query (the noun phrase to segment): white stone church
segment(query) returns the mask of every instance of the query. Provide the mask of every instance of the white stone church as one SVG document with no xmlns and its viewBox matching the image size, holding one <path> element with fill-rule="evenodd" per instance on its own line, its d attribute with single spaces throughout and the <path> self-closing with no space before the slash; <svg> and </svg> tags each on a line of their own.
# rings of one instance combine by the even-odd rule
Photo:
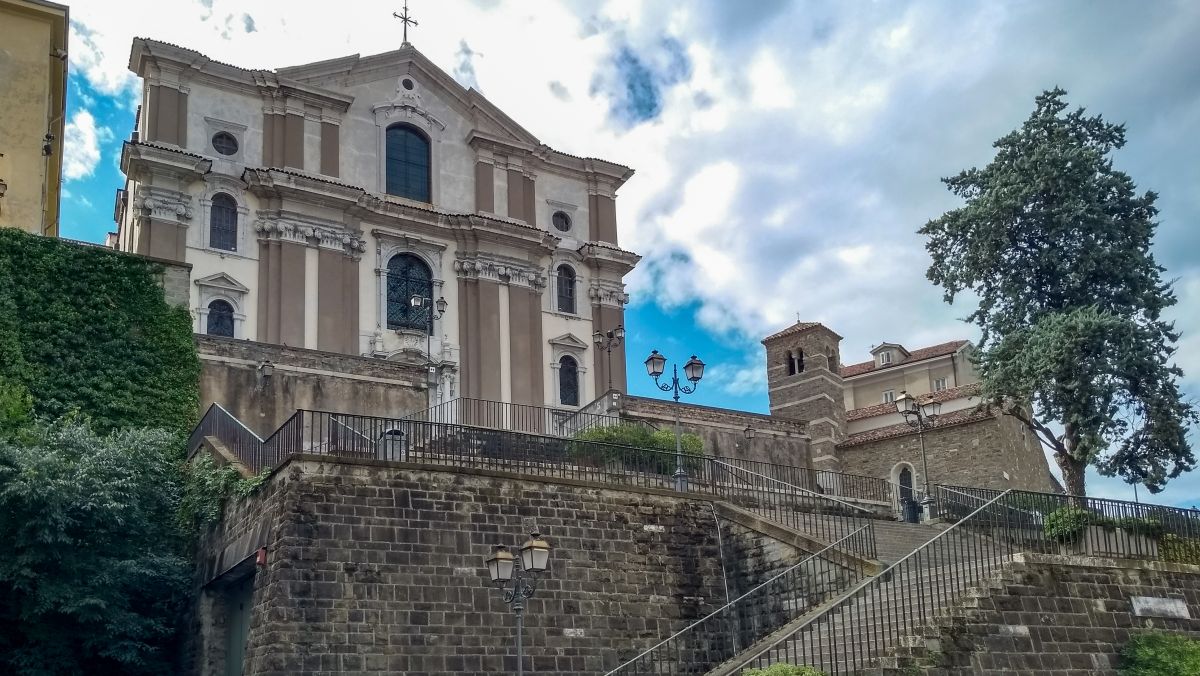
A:
<svg viewBox="0 0 1200 676">
<path fill-rule="evenodd" d="M 136 127 L 120 158 L 128 181 L 118 193 L 113 247 L 190 266 L 190 305 L 197 333 L 352 356 L 420 363 L 428 370 L 429 403 L 461 397 L 559 407 L 579 407 L 612 388 L 626 389 L 623 346 L 608 356 L 593 345 L 593 334 L 623 326 L 624 278 L 640 258 L 618 246 L 615 196 L 633 170 L 606 160 L 572 156 L 548 147 L 473 89 L 465 89 L 408 43 L 395 51 L 364 57 L 358 55 L 268 71 L 223 64 L 187 48 L 141 38 L 133 42 L 129 68 L 143 80 L 144 92 Z"/>
</svg>

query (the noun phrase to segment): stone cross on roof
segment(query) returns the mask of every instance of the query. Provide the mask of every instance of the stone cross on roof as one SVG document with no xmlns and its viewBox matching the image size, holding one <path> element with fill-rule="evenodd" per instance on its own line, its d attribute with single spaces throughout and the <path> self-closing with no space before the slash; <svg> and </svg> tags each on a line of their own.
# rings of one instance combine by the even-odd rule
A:
<svg viewBox="0 0 1200 676">
<path fill-rule="evenodd" d="M 398 19 L 400 19 L 403 25 L 403 41 L 402 45 L 408 45 L 407 30 L 409 25 L 417 26 L 418 22 L 410 17 L 407 6 L 407 0 L 405 0 L 402 13 L 397 13 L 393 12 L 393 16 Z"/>
</svg>

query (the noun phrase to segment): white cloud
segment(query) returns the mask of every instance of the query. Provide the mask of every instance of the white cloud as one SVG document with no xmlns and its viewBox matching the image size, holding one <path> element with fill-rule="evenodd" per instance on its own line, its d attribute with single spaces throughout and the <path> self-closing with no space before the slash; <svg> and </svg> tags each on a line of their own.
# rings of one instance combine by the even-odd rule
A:
<svg viewBox="0 0 1200 676">
<path fill-rule="evenodd" d="M 95 119 L 88 110 L 79 110 L 71 118 L 64 130 L 64 140 L 63 177 L 68 181 L 78 180 L 92 175 L 101 157 L 101 144 L 112 139 L 112 132 L 105 127 L 96 125 Z"/>
</svg>

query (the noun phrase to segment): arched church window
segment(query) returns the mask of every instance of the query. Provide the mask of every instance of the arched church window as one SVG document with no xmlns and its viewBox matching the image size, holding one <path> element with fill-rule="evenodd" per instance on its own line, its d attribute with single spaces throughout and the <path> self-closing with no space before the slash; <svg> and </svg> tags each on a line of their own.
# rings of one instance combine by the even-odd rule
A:
<svg viewBox="0 0 1200 676">
<path fill-rule="evenodd" d="M 237 251 L 237 230 L 238 208 L 236 201 L 229 195 L 224 193 L 218 193 L 212 199 L 210 210 L 210 221 L 209 244 L 213 248 L 231 251 Z"/>
<path fill-rule="evenodd" d="M 560 404 L 570 406 L 578 406 L 580 399 L 578 365 L 575 359 L 567 354 L 559 359 L 559 394 Z"/>
<path fill-rule="evenodd" d="M 217 299 L 210 302 L 208 306 L 206 333 L 209 335 L 229 337 L 234 337 L 234 311 L 232 305 L 225 300 Z"/>
<path fill-rule="evenodd" d="M 576 275 L 574 270 L 568 265 L 563 264 L 558 267 L 556 276 L 557 282 L 557 307 L 558 311 L 572 314 L 576 314 Z"/>
<path fill-rule="evenodd" d="M 904 466 L 900 471 L 898 475 L 898 481 L 900 488 L 900 495 L 902 499 L 913 499 L 913 473 L 910 467 Z"/>
<path fill-rule="evenodd" d="M 410 329 L 422 331 L 432 334 L 432 303 L 428 299 L 432 298 L 432 274 L 430 268 L 417 256 L 405 253 L 394 255 L 388 262 L 386 281 L 386 300 L 387 328 L 392 329 Z M 412 300 L 415 295 L 425 300 L 414 308 Z"/>
<path fill-rule="evenodd" d="M 430 143 L 427 137 L 415 128 L 405 124 L 394 124 L 386 129 L 385 149 L 386 193 L 423 202 L 430 202 L 431 169 Z"/>
</svg>

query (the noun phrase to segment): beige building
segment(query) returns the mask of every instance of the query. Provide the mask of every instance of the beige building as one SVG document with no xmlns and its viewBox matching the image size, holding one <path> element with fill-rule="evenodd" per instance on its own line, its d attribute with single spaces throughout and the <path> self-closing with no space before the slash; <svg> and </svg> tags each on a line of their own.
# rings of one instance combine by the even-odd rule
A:
<svg viewBox="0 0 1200 676">
<path fill-rule="evenodd" d="M 925 484 L 919 434 L 896 410 L 895 400 L 906 392 L 921 401 L 935 400 L 941 404 L 941 414 L 925 435 L 930 482 L 939 484 L 1046 491 L 1058 490 L 1038 441 L 1019 421 L 981 405 L 979 376 L 970 360 L 975 347 L 967 340 L 959 340 L 911 350 L 898 343 L 884 343 L 870 349 L 871 360 L 842 366 L 839 359 L 841 336 L 816 322 L 800 322 L 766 338 L 768 386 L 771 415 L 807 421 L 814 469 L 881 478 L 910 490 Z"/>
<path fill-rule="evenodd" d="M 594 347 L 593 334 L 622 326 L 626 296 L 622 279 L 640 258 L 618 246 L 615 197 L 633 170 L 602 159 L 573 156 L 548 147 L 475 90 L 465 89 L 408 43 L 396 51 L 364 57 L 357 55 L 269 71 L 247 69 L 214 61 L 191 49 L 139 38 L 133 43 L 129 66 L 144 82 L 144 94 L 136 130 L 124 146 L 120 165 L 128 180 L 118 195 L 116 248 L 191 265 L 190 302 L 197 334 L 420 365 L 428 369 L 428 404 L 464 397 L 572 409 L 593 400 L 608 387 L 608 355 Z M 618 346 L 611 358 L 613 388 L 625 390 L 625 350 Z"/>
<path fill-rule="evenodd" d="M 0 0 L 0 227 L 16 227 L 36 234 L 59 235 L 59 201 L 61 182 L 67 65 L 68 7 L 41 0 Z"/>
</svg>

